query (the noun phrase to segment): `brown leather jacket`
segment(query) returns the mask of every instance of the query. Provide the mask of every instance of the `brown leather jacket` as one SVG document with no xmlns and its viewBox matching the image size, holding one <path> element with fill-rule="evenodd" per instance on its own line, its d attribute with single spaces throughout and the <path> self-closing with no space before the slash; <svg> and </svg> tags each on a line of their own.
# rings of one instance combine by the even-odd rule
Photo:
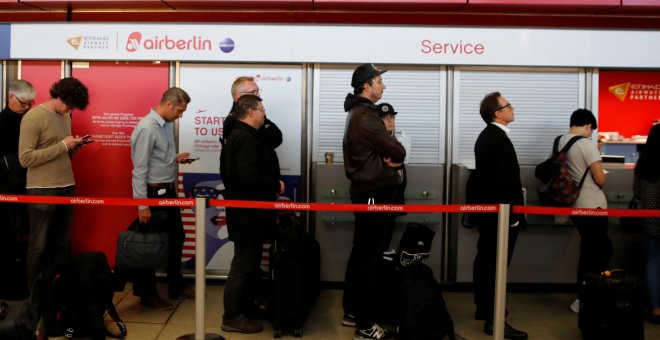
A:
<svg viewBox="0 0 660 340">
<path fill-rule="evenodd" d="M 347 178 L 351 181 L 351 193 L 366 193 L 383 188 L 399 186 L 402 179 L 395 168 L 388 167 L 382 159 L 386 157 L 391 158 L 393 162 L 403 162 L 406 152 L 404 147 L 387 133 L 385 126 L 371 101 L 366 98 L 348 93 L 343 108 L 348 112 L 343 142 L 344 165 Z"/>
</svg>

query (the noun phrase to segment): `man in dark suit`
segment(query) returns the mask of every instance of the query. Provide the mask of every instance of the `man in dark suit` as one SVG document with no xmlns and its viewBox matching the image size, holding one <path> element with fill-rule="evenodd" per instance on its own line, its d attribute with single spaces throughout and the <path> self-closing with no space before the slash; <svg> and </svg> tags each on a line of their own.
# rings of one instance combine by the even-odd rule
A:
<svg viewBox="0 0 660 340">
<path fill-rule="evenodd" d="M 236 123 L 224 146 L 225 160 L 223 179 L 225 186 L 225 198 L 235 200 L 276 201 L 277 195 L 284 192 L 284 184 L 280 177 L 276 155 L 272 150 L 272 145 L 265 141 L 260 130 L 265 121 L 265 111 L 261 98 L 251 94 L 247 94 L 240 97 L 235 105 Z M 234 242 L 234 253 L 224 291 L 224 313 L 221 329 L 226 332 L 257 333 L 264 329 L 261 324 L 249 318 L 248 312 L 255 293 L 250 281 L 258 273 L 262 255 L 263 245 L 270 228 L 275 227 L 276 215 L 273 210 L 257 209 L 227 208 L 226 213 L 229 239 Z"/>
<path fill-rule="evenodd" d="M 480 115 L 487 124 L 478 137 L 474 147 L 476 166 L 468 181 L 466 194 L 469 203 L 486 204 L 508 203 L 512 205 L 524 205 L 519 165 L 514 147 L 508 136 L 509 131 L 508 124 L 514 121 L 514 107 L 497 91 L 485 96 L 480 105 Z M 495 282 L 497 235 L 497 214 L 475 214 L 470 221 L 476 225 L 480 234 L 473 269 L 474 297 L 477 308 L 475 316 L 478 320 L 485 320 L 484 333 L 493 335 L 493 321 Z M 524 215 L 511 213 L 508 247 L 508 263 L 510 261 L 519 231 L 526 223 Z M 505 324 L 505 339 L 527 339 L 527 333 L 513 328 L 507 323 Z"/>
</svg>

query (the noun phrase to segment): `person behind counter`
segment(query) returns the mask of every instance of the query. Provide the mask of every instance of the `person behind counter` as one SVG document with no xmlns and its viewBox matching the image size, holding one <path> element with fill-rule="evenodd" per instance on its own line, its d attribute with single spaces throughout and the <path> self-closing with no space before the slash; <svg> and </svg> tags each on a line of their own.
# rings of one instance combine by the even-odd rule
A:
<svg viewBox="0 0 660 340">
<path fill-rule="evenodd" d="M 639 200 L 638 208 L 643 209 L 660 209 L 660 124 L 656 124 L 650 130 L 646 144 L 635 167 L 635 174 L 634 189 L 635 195 Z M 648 294 L 649 299 L 648 301 L 649 313 L 647 319 L 650 323 L 656 324 L 660 324 L 660 218 L 642 218 L 642 225 L 644 230 L 647 252 L 646 275 Z"/>
</svg>

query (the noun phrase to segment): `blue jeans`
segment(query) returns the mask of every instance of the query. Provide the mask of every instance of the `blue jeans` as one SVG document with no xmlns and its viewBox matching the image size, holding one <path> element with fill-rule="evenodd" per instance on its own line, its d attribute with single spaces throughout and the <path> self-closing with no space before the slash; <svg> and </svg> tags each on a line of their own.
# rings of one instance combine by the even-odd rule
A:
<svg viewBox="0 0 660 340">
<path fill-rule="evenodd" d="M 646 277 L 649 297 L 649 308 L 652 310 L 656 308 L 660 308 L 660 238 L 656 237 L 646 236 L 647 256 Z"/>
<path fill-rule="evenodd" d="M 70 248 L 71 232 L 73 221 L 74 205 L 40 204 L 29 204 L 28 209 L 30 228 L 30 235 L 27 258 L 27 283 L 30 290 L 38 274 L 43 270 L 56 263 L 64 263 L 70 255 Z M 39 196 L 75 196 L 75 185 L 61 188 L 34 188 L 26 190 L 28 195 Z"/>
</svg>

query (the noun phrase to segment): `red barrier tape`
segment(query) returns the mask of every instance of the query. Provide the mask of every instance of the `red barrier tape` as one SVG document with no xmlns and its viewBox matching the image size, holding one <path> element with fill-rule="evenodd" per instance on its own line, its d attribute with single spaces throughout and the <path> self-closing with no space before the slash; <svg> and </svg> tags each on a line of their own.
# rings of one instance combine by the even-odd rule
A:
<svg viewBox="0 0 660 340">
<path fill-rule="evenodd" d="M 431 213 L 436 212 L 461 213 L 465 212 L 488 213 L 494 213 L 499 211 L 499 206 L 495 204 L 475 205 L 464 205 L 460 204 L 448 205 L 430 204 L 426 205 L 420 204 L 393 205 L 375 204 L 345 204 L 323 203 L 277 202 L 253 201 L 225 200 L 210 199 L 210 205 L 214 206 L 284 210 L 313 211 L 391 212 L 412 212 Z M 195 199 L 187 198 L 146 199 L 106 198 L 84 197 L 34 196 L 24 195 L 10 195 L 0 194 L 0 202 L 15 203 L 71 204 L 76 205 L 138 206 L 168 206 L 191 207 L 195 205 Z M 622 209 L 557 208 L 553 207 L 529 206 L 513 206 L 513 213 L 520 213 L 546 215 L 594 216 L 602 216 L 615 217 L 619 216 L 632 217 L 660 217 L 660 210 L 650 210 L 640 209 L 636 210 Z"/>
<path fill-rule="evenodd" d="M 499 212 L 499 206 L 494 204 L 490 205 L 445 205 L 431 204 L 427 205 L 417 204 L 396 205 L 374 204 L 345 204 L 323 203 L 274 202 L 256 201 L 222 200 L 211 199 L 209 205 L 239 208 L 254 208 L 284 210 L 313 211 L 347 211 L 370 212 Z"/>
<path fill-rule="evenodd" d="M 43 196 L 13 195 L 3 195 L 0 195 L 0 202 L 21 203 L 65 204 L 84 205 L 99 205 L 122 206 L 182 206 L 187 207 L 195 205 L 195 199 L 180 198 L 158 199 L 136 199 L 114 198 L 75 197 Z"/>
<path fill-rule="evenodd" d="M 513 213 L 523 213 L 545 215 L 559 215 L 582 216 L 599 216 L 614 217 L 618 216 L 633 217 L 660 217 L 660 210 L 655 210 L 637 209 L 633 210 L 627 209 L 602 209 L 580 208 L 559 208 L 551 207 L 529 206 L 513 206 Z"/>
</svg>

